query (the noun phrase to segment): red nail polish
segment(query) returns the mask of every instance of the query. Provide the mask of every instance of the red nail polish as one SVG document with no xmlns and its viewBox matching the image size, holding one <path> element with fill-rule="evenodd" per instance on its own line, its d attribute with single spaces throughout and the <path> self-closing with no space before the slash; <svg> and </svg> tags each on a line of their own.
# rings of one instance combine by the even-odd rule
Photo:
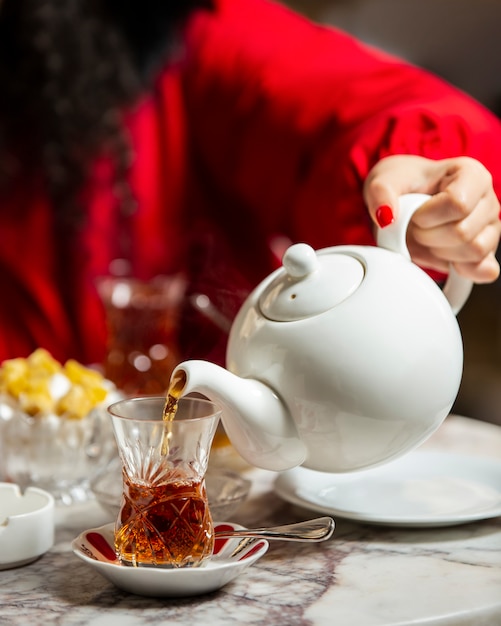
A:
<svg viewBox="0 0 501 626">
<path fill-rule="evenodd" d="M 500 221 L 501 219 L 501 211 L 500 210 L 498 217 Z"/>
<path fill-rule="evenodd" d="M 394 217 L 393 212 L 390 206 L 386 205 L 381 205 L 376 211 L 376 218 L 380 228 L 384 228 L 394 222 Z"/>
</svg>

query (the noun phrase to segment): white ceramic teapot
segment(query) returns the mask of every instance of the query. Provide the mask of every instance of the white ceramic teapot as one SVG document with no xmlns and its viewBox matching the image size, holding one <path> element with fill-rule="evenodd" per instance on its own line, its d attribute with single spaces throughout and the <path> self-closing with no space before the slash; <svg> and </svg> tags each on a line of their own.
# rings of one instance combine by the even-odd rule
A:
<svg viewBox="0 0 501 626">
<path fill-rule="evenodd" d="M 284 255 L 282 267 L 263 280 L 244 302 L 231 327 L 227 352 L 227 370 L 206 361 L 186 361 L 175 368 L 171 380 L 177 395 L 200 392 L 223 406 L 223 425 L 235 449 L 252 465 L 280 472 L 298 465 L 325 472 L 344 472 L 376 466 L 399 456 L 420 444 L 437 429 L 450 411 L 461 382 L 463 359 L 462 339 L 455 315 L 467 299 L 473 284 L 451 271 L 443 292 L 427 274 L 410 261 L 405 240 L 407 225 L 413 213 L 430 196 L 412 194 L 401 197 L 398 221 L 378 233 L 378 246 L 337 246 L 315 251 L 305 244 L 293 244 Z"/>
</svg>

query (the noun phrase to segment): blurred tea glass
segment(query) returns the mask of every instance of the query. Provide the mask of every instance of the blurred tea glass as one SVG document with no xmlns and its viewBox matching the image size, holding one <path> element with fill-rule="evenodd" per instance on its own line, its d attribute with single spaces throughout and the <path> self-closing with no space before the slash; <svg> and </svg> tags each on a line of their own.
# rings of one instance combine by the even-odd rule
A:
<svg viewBox="0 0 501 626">
<path fill-rule="evenodd" d="M 132 566 L 191 567 L 199 565 L 212 554 L 214 543 L 214 528 L 208 502 L 205 481 L 211 445 L 220 417 L 221 410 L 209 400 L 192 397 L 180 398 L 175 419 L 168 421 L 163 416 L 165 397 L 139 397 L 118 402 L 108 408 L 111 418 L 122 466 L 123 487 L 121 505 L 115 526 L 115 546 L 117 555 L 123 564 Z"/>
<path fill-rule="evenodd" d="M 104 375 L 110 380 L 124 393 L 130 396 L 142 394 L 149 395 L 164 393 L 167 388 L 172 370 L 179 361 L 178 336 L 179 318 L 185 290 L 185 280 L 180 274 L 170 276 L 158 276 L 149 281 L 126 277 L 105 277 L 98 280 L 97 287 L 105 309 L 108 335 L 107 352 L 104 364 Z"/>
</svg>

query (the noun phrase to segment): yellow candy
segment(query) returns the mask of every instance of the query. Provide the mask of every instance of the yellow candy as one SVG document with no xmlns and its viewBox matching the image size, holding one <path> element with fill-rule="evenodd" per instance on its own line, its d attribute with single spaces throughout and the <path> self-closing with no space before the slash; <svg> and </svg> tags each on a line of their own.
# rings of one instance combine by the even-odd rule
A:
<svg viewBox="0 0 501 626">
<path fill-rule="evenodd" d="M 65 414 L 70 418 L 83 418 L 94 408 L 95 404 L 85 388 L 80 385 L 73 385 L 66 395 L 60 399 L 57 405 L 57 413 L 61 415 Z"/>
<path fill-rule="evenodd" d="M 28 375 L 28 364 L 26 360 L 21 358 L 17 358 L 4 361 L 0 370 L 0 391 L 17 398 L 25 387 L 25 383 Z"/>
<path fill-rule="evenodd" d="M 21 358 L 5 360 L 0 368 L 0 392 L 9 395 L 17 400 L 22 410 L 31 415 L 35 415 L 39 413 L 54 413 L 72 418 L 81 418 L 88 414 L 91 410 L 104 401 L 108 393 L 105 379 L 99 372 L 85 367 L 73 359 L 68 360 L 63 367 L 60 363 L 53 358 L 47 350 L 41 348 L 34 351 L 27 359 Z M 51 394 L 51 384 L 55 374 L 62 374 L 72 383 L 69 390 L 60 400 L 55 400 Z"/>
<path fill-rule="evenodd" d="M 33 416 L 42 412 L 53 412 L 53 400 L 47 389 L 49 388 L 44 389 L 41 385 L 37 390 L 37 385 L 34 385 L 29 387 L 24 391 L 19 394 L 18 401 L 21 409 L 28 414 Z"/>
<path fill-rule="evenodd" d="M 73 359 L 69 359 L 64 366 L 64 372 L 70 381 L 88 386 L 97 386 L 102 387 L 104 379 L 102 375 L 95 370 L 85 367 Z"/>
<path fill-rule="evenodd" d="M 62 368 L 60 363 L 53 358 L 48 351 L 42 348 L 38 348 L 27 359 L 30 370 L 34 373 L 35 372 L 49 376 L 61 371 Z"/>
</svg>

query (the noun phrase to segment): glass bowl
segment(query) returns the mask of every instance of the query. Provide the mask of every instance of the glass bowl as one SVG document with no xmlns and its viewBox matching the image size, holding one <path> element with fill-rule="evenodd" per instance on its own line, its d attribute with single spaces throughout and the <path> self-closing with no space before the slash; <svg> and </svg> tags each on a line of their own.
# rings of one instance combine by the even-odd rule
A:
<svg viewBox="0 0 501 626">
<path fill-rule="evenodd" d="M 206 475 L 206 488 L 212 516 L 215 521 L 226 521 L 247 498 L 252 482 L 235 472 L 221 469 L 209 469 Z M 103 509 L 113 518 L 117 516 L 120 508 L 122 489 L 122 476 L 120 458 L 116 457 L 90 481 L 90 487 L 96 499 Z"/>
<path fill-rule="evenodd" d="M 90 489 L 90 481 L 99 471 L 105 467 L 116 453 L 116 445 L 105 406 L 95 408 L 82 418 L 76 419 L 49 413 L 32 416 L 22 411 L 7 399 L 0 397 L 0 476 L 3 480 L 18 484 L 22 490 L 31 485 L 45 490 L 53 495 L 57 503 L 69 504 L 76 501 L 86 500 L 92 496 Z"/>
</svg>

